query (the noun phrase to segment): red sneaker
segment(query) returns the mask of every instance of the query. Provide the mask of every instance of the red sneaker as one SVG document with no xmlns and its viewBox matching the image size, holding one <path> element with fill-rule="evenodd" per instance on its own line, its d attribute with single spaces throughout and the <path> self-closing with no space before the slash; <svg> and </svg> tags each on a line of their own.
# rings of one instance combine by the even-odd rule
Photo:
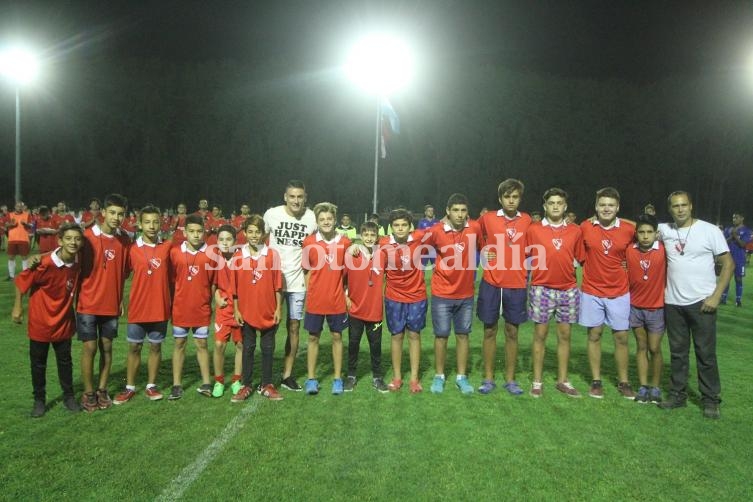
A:
<svg viewBox="0 0 753 502">
<path fill-rule="evenodd" d="M 278 401 L 283 399 L 282 395 L 278 392 L 273 384 L 268 384 L 263 387 L 261 391 L 261 395 L 273 401 Z"/>
<path fill-rule="evenodd" d="M 409 384 L 410 388 L 410 392 L 414 394 L 419 393 L 423 391 L 423 389 L 419 381 L 415 380 L 411 380 Z"/>
<path fill-rule="evenodd" d="M 133 398 L 136 394 L 135 390 L 126 389 L 120 393 L 116 395 L 115 399 L 113 400 L 113 404 L 118 405 L 124 404 Z"/>
<path fill-rule="evenodd" d="M 246 400 L 250 397 L 253 392 L 252 386 L 243 386 L 239 391 L 239 392 L 232 396 L 231 401 L 233 403 L 238 403 L 242 402 Z"/>
<path fill-rule="evenodd" d="M 95 411 L 99 409 L 99 407 L 96 394 L 94 392 L 90 393 L 84 393 L 81 400 L 81 404 L 84 410 L 90 413 Z"/>
<path fill-rule="evenodd" d="M 159 391 L 157 387 L 156 386 L 154 387 L 147 387 L 145 391 L 145 394 L 148 399 L 152 401 L 155 401 L 163 399 L 163 394 Z"/>
<path fill-rule="evenodd" d="M 104 410 L 113 406 L 113 402 L 109 394 L 107 389 L 98 389 L 96 392 L 96 396 L 98 404 L 99 409 Z"/>
<path fill-rule="evenodd" d="M 390 391 L 395 392 L 399 391 L 402 387 L 403 383 L 401 379 L 393 379 L 388 385 L 389 392 Z"/>
</svg>

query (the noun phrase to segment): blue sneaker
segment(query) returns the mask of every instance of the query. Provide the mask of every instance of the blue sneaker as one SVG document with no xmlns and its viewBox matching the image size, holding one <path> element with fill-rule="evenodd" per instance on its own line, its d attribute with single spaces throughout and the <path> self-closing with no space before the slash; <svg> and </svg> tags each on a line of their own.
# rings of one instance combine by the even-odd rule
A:
<svg viewBox="0 0 753 502">
<path fill-rule="evenodd" d="M 456 385 L 463 395 L 468 395 L 473 394 L 474 390 L 473 386 L 469 382 L 467 376 L 463 375 L 457 377 L 456 381 Z"/>
<path fill-rule="evenodd" d="M 332 394 L 335 395 L 339 395 L 343 393 L 344 389 L 343 380 L 339 378 L 338 379 L 334 379 L 332 385 Z"/>
<path fill-rule="evenodd" d="M 654 387 L 650 388 L 649 393 L 651 403 L 658 404 L 662 402 L 662 395 L 661 390 L 657 387 Z"/>
<path fill-rule="evenodd" d="M 505 384 L 504 383 L 504 388 L 506 389 L 509 394 L 517 396 L 523 394 L 524 392 L 523 390 L 516 381 L 512 381 Z"/>
<path fill-rule="evenodd" d="M 318 394 L 319 390 L 319 385 L 317 380 L 315 379 L 307 379 L 305 382 L 305 391 L 307 395 L 314 395 Z"/>
<path fill-rule="evenodd" d="M 634 399 L 637 402 L 641 404 L 648 404 L 650 401 L 650 394 L 648 386 L 641 386 L 637 394 Z"/>
<path fill-rule="evenodd" d="M 445 384 L 445 379 L 437 375 L 433 379 L 430 389 L 431 392 L 435 394 L 443 393 L 444 388 Z"/>
<path fill-rule="evenodd" d="M 496 383 L 492 380 L 484 380 L 478 389 L 479 393 L 484 394 L 484 395 L 489 394 L 495 390 L 497 386 L 496 387 Z"/>
</svg>

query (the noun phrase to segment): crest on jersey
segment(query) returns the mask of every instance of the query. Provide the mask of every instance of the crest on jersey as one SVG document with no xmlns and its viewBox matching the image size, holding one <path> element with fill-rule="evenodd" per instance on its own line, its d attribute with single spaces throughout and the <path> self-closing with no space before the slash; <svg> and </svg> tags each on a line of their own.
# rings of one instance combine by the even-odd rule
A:
<svg viewBox="0 0 753 502">
<path fill-rule="evenodd" d="M 327 253 L 325 256 L 325 262 L 329 264 L 331 264 L 334 260 L 334 254 L 332 253 Z"/>
<path fill-rule="evenodd" d="M 195 276 L 198 275 L 199 271 L 199 266 L 193 265 L 192 265 L 188 267 L 188 271 L 191 276 Z"/>
<path fill-rule="evenodd" d="M 263 274 L 264 273 L 260 270 L 254 270 L 253 272 L 254 280 L 258 281 L 259 280 L 262 278 Z"/>
<path fill-rule="evenodd" d="M 157 258 L 158 257 L 154 257 L 150 259 L 149 262 L 152 268 L 157 269 L 160 267 L 161 263 L 161 259 Z"/>
<path fill-rule="evenodd" d="M 517 232 L 515 228 L 510 228 L 506 229 L 506 234 L 509 240 L 514 241 L 517 234 Z"/>
<path fill-rule="evenodd" d="M 72 279 L 68 279 L 66 282 L 66 290 L 68 291 L 72 291 L 74 286 L 74 282 Z"/>
<path fill-rule="evenodd" d="M 557 249 L 555 250 L 560 250 L 563 242 L 561 238 L 553 238 L 552 241 L 553 246 Z"/>
<path fill-rule="evenodd" d="M 107 261 L 111 261 L 115 259 L 116 255 L 115 250 L 111 249 L 107 249 L 105 250 L 104 251 L 104 255 Z"/>
<path fill-rule="evenodd" d="M 460 242 L 455 244 L 455 248 L 460 252 L 463 252 L 465 248 L 465 247 L 464 243 Z"/>
<path fill-rule="evenodd" d="M 403 265 L 406 265 L 410 263 L 410 256 L 408 255 L 401 255 L 400 258 Z"/>
<path fill-rule="evenodd" d="M 605 251 L 608 251 L 612 246 L 612 241 L 608 239 L 603 239 L 601 242 L 603 247 Z"/>
<path fill-rule="evenodd" d="M 641 261 L 640 259 L 640 265 L 641 267 L 644 271 L 649 269 L 651 264 L 651 261 L 642 259 Z"/>
</svg>

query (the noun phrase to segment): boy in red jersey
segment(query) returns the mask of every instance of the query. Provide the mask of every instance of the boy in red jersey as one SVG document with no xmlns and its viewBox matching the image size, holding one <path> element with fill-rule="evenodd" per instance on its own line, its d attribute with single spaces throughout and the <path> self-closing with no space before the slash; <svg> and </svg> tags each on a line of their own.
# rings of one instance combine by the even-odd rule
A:
<svg viewBox="0 0 753 502">
<path fill-rule="evenodd" d="M 620 196 L 618 191 L 610 186 L 596 191 L 595 218 L 582 221 L 581 226 L 585 250 L 579 323 L 588 329 L 588 355 L 593 379 L 588 396 L 600 399 L 604 397 L 601 376 L 601 339 L 604 323 L 612 329 L 615 342 L 614 354 L 618 379 L 618 391 L 625 399 L 632 399 L 636 396 L 628 381 L 628 337 L 630 306 L 629 284 L 626 270 L 623 265 L 626 259 L 626 249 L 633 244 L 635 228 L 629 221 L 618 218 Z"/>
<path fill-rule="evenodd" d="M 497 345 L 498 322 L 501 314 L 505 321 L 505 381 L 504 388 L 512 395 L 521 395 L 523 391 L 515 379 L 515 372 L 518 353 L 518 337 L 519 325 L 527 320 L 526 303 L 527 272 L 524 265 L 525 255 L 525 233 L 531 223 L 530 215 L 517 211 L 524 192 L 524 184 L 516 179 L 506 179 L 498 187 L 498 198 L 502 208 L 497 211 L 490 211 L 484 214 L 479 221 L 484 239 L 485 250 L 482 254 L 483 275 L 478 292 L 477 316 L 484 324 L 483 355 L 485 377 L 478 391 L 483 394 L 490 394 L 496 387 L 494 380 L 494 369 Z"/>
<path fill-rule="evenodd" d="M 431 387 L 431 393 L 442 393 L 445 385 L 445 368 L 448 339 L 454 326 L 456 338 L 457 364 L 456 386 L 465 395 L 473 394 L 474 390 L 467 377 L 467 369 L 469 353 L 469 335 L 471 330 L 473 315 L 474 275 L 476 269 L 475 256 L 481 242 L 481 228 L 477 222 L 468 220 L 468 201 L 466 195 L 455 193 L 449 197 L 446 207 L 447 223 L 438 223 L 427 230 L 425 242 L 436 249 L 436 266 L 431 279 L 431 307 L 433 328 L 435 336 L 435 374 Z"/>
<path fill-rule="evenodd" d="M 35 418 L 43 416 L 46 411 L 46 368 L 49 348 L 51 344 L 55 352 L 59 380 L 63 393 L 63 404 L 69 411 L 80 411 L 80 407 L 74 396 L 72 373 L 71 340 L 75 330 L 75 317 L 73 309 L 74 298 L 79 286 L 80 265 L 77 258 L 83 243 L 82 229 L 74 224 L 65 224 L 59 229 L 58 238 L 59 247 L 51 253 L 42 257 L 39 265 L 32 270 L 23 271 L 16 279 L 16 293 L 12 316 L 14 321 L 20 323 L 22 316 L 22 295 L 30 291 L 29 302 L 28 329 L 34 403 L 31 416 Z"/>
<path fill-rule="evenodd" d="M 245 232 L 243 230 L 243 225 L 246 220 L 251 215 L 249 204 L 243 203 L 240 208 L 240 213 L 232 218 L 231 224 L 235 228 L 237 233 L 236 238 L 236 244 L 240 246 L 246 244 L 245 236 Z"/>
<path fill-rule="evenodd" d="M 89 202 L 89 209 L 83 212 L 81 216 L 81 224 L 84 229 L 89 228 L 96 223 L 100 224 L 104 223 L 104 216 L 102 213 L 100 200 L 97 198 L 92 198 Z"/>
<path fill-rule="evenodd" d="M 362 244 L 358 245 L 359 254 L 355 256 L 349 252 L 345 257 L 347 290 L 346 291 L 346 304 L 349 314 L 348 373 L 344 389 L 347 393 L 353 390 L 357 382 L 356 372 L 361 338 L 365 330 L 370 350 L 373 387 L 380 392 L 388 392 L 388 388 L 383 379 L 381 355 L 384 273 L 375 248 L 378 237 L 379 226 L 373 222 L 367 221 L 360 226 L 360 233 Z"/>
<path fill-rule="evenodd" d="M 90 412 L 111 407 L 112 403 L 107 387 L 112 361 L 112 340 L 117 337 L 118 325 L 123 297 L 123 290 L 126 277 L 127 253 L 131 238 L 120 227 L 124 219 L 128 200 L 120 194 L 112 194 L 105 197 L 103 222 L 93 224 L 83 232 L 85 240 L 82 255 L 82 281 L 76 309 L 78 339 L 84 343 L 81 358 L 81 369 L 84 392 L 82 403 L 85 410 Z M 98 349 L 100 353 L 98 386 L 94 388 L 94 360 Z"/>
<path fill-rule="evenodd" d="M 217 265 L 207 253 L 207 247 L 204 241 L 204 222 L 202 217 L 197 214 L 186 216 L 186 241 L 179 246 L 172 247 L 170 255 L 171 275 L 174 285 L 172 313 L 173 334 L 175 341 L 172 357 L 173 371 L 173 385 L 168 400 L 178 400 L 183 396 L 182 379 L 186 340 L 190 330 L 193 336 L 196 347 L 196 355 L 200 370 L 202 382 L 197 392 L 210 398 L 213 388 L 211 382 L 209 356 L 207 345 L 208 331 L 212 313 L 211 306 L 215 285 L 215 276 Z"/>
<path fill-rule="evenodd" d="M 393 235 L 380 241 L 381 262 L 384 267 L 387 283 L 385 291 L 385 307 L 387 326 L 391 334 L 391 354 L 393 369 L 393 379 L 388 386 L 391 391 L 399 391 L 402 386 L 402 355 L 404 335 L 407 330 L 409 342 L 410 374 L 409 384 L 411 393 L 420 393 L 423 389 L 419 380 L 420 349 L 421 351 L 420 332 L 426 325 L 427 300 L 423 269 L 420 258 L 422 254 L 418 249 L 426 232 L 419 230 L 411 233 L 412 215 L 406 209 L 396 209 L 390 215 L 390 225 Z"/>
<path fill-rule="evenodd" d="M 666 284 L 666 258 L 663 244 L 657 240 L 658 223 L 655 217 L 648 212 L 639 216 L 636 223 L 636 243 L 626 249 L 626 253 L 630 294 L 630 325 L 633 330 L 637 343 L 636 356 L 636 363 L 640 386 L 635 400 L 640 403 L 661 403 L 660 379 L 663 369 L 663 360 L 661 343 L 665 328 L 664 313 L 664 292 Z M 651 370 L 651 387 L 648 378 L 650 364 Z M 649 364 L 648 352 L 652 355 Z"/>
<path fill-rule="evenodd" d="M 304 387 L 307 394 L 312 395 L 318 394 L 319 386 L 316 376 L 319 342 L 325 319 L 328 324 L 332 338 L 333 373 L 332 394 L 337 395 L 344 393 L 344 385 L 341 377 L 342 357 L 342 332 L 347 327 L 348 319 L 343 281 L 344 277 L 344 259 L 345 251 L 351 244 L 350 239 L 336 232 L 337 208 L 334 204 L 323 202 L 316 205 L 313 210 L 318 228 L 317 232 L 306 237 L 303 242 L 302 266 L 305 276 L 307 294 L 304 327 L 309 333 L 307 359 L 308 378 Z"/>
<path fill-rule="evenodd" d="M 185 229 L 186 214 L 187 208 L 185 203 L 178 203 L 176 210 L 176 214 L 173 216 L 171 225 L 172 237 L 172 246 L 179 246 L 186 240 Z"/>
<path fill-rule="evenodd" d="M 63 222 L 75 223 L 75 219 L 71 213 L 69 212 L 66 204 L 63 200 L 57 203 L 57 210 L 54 216 L 58 221 L 59 225 L 62 225 Z"/>
<path fill-rule="evenodd" d="M 35 231 L 37 236 L 38 250 L 41 254 L 50 252 L 56 248 L 58 239 L 57 231 L 61 221 L 51 214 L 50 209 L 46 206 L 39 206 L 39 215 L 36 221 Z"/>
<path fill-rule="evenodd" d="M 223 258 L 222 265 L 215 275 L 216 284 L 215 297 L 215 348 L 213 356 L 215 375 L 215 381 L 212 392 L 213 397 L 218 398 L 224 395 L 225 388 L 224 365 L 226 345 L 231 339 L 235 347 L 234 368 L 231 384 L 232 393 L 236 394 L 241 388 L 241 374 L 243 339 L 240 326 L 236 321 L 234 316 L 232 271 L 228 263 L 235 251 L 236 231 L 232 225 L 223 225 L 218 228 L 217 235 L 217 247 Z"/>
<path fill-rule="evenodd" d="M 252 383 L 256 338 L 259 334 L 262 354 L 262 377 L 259 391 L 261 395 L 271 400 L 279 400 L 283 398 L 272 383 L 275 336 L 281 318 L 283 296 L 282 291 L 283 280 L 280 257 L 277 251 L 265 245 L 267 237 L 264 232 L 265 224 L 264 219 L 259 215 L 251 215 L 242 223 L 247 243 L 234 256 L 232 262 L 234 273 L 235 294 L 233 300 L 236 322 L 242 326 L 243 338 L 243 386 L 232 398 L 232 402 L 241 402 L 247 399 L 253 391 Z"/>
<path fill-rule="evenodd" d="M 170 277 L 170 243 L 162 241 L 160 237 L 160 213 L 158 208 L 148 205 L 140 211 L 140 222 L 142 234 L 128 249 L 128 271 L 132 273 L 128 310 L 127 340 L 129 344 L 126 366 L 126 385 L 124 390 L 115 397 L 114 404 L 118 405 L 128 402 L 136 393 L 135 383 L 141 362 L 141 354 L 144 340 L 148 338 L 149 350 L 147 370 L 148 382 L 145 389 L 145 395 L 150 401 L 161 400 L 163 396 L 156 386 L 156 381 L 162 356 L 161 347 L 166 335 L 171 306 Z"/>
<path fill-rule="evenodd" d="M 567 221 L 566 217 L 567 203 L 567 192 L 558 188 L 550 188 L 543 195 L 545 217 L 541 221 L 531 225 L 526 234 L 526 251 L 531 257 L 531 284 L 529 290 L 529 301 L 528 316 L 535 323 L 532 349 L 533 371 L 533 381 L 530 393 L 535 398 L 541 397 L 543 390 L 542 378 L 546 339 L 551 318 L 556 315 L 557 327 L 557 355 L 558 365 L 556 389 L 569 397 L 581 397 L 580 393 L 568 381 L 568 369 L 570 350 L 571 324 L 577 323 L 580 300 L 580 292 L 577 287 L 574 263 L 583 261 L 585 255 L 580 227 Z"/>
</svg>

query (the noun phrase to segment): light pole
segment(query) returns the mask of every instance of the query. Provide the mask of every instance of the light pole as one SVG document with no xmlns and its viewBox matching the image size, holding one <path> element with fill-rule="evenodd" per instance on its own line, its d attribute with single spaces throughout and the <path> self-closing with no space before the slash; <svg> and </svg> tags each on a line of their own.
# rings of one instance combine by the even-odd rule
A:
<svg viewBox="0 0 753 502">
<path fill-rule="evenodd" d="M 374 161 L 373 213 L 377 213 L 378 205 L 378 174 L 381 139 L 382 108 L 388 96 L 393 92 L 404 86 L 411 80 L 413 72 L 413 61 L 411 53 L 405 43 L 393 37 L 385 35 L 373 35 L 363 39 L 353 47 L 345 65 L 345 71 L 350 79 L 376 98 L 377 107 Z"/>
<path fill-rule="evenodd" d="M 30 52 L 24 49 L 15 47 L 7 50 L 0 54 L 0 73 L 14 84 L 15 92 L 15 185 L 14 195 L 16 203 L 21 200 L 21 155 L 20 132 L 20 117 L 21 113 L 20 104 L 20 90 L 21 86 L 30 82 L 36 77 L 38 66 L 36 57 Z"/>
</svg>

